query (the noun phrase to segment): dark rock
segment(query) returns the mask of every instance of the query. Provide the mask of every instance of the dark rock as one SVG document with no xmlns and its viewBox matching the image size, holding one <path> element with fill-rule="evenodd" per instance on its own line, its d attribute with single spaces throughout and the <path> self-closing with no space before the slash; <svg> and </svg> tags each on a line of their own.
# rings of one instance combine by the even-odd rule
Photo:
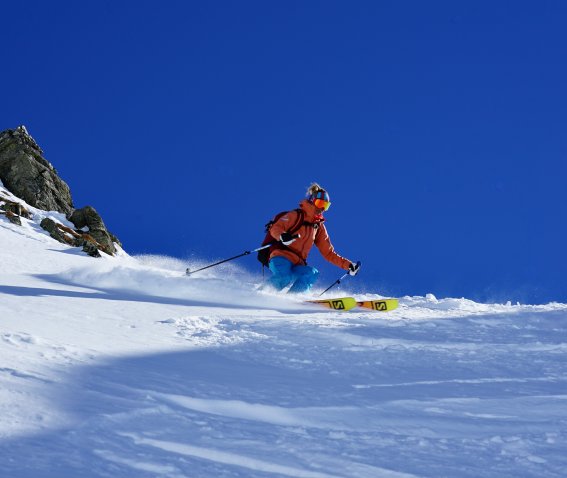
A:
<svg viewBox="0 0 567 478">
<path fill-rule="evenodd" d="M 83 251 L 93 257 L 101 257 L 100 250 L 107 250 L 100 244 L 89 234 L 79 231 L 73 230 L 48 218 L 44 218 L 41 223 L 40 226 L 49 233 L 51 237 L 60 242 L 75 247 L 82 247 Z"/>
<path fill-rule="evenodd" d="M 74 224 L 77 230 L 71 229 L 50 219 L 42 220 L 41 227 L 48 231 L 53 238 L 63 243 L 83 248 L 86 253 L 98 258 L 101 250 L 110 255 L 116 254 L 115 243 L 120 244 L 119 240 L 107 230 L 103 220 L 93 207 L 89 206 L 79 209 L 74 208 L 69 188 L 65 182 L 60 179 L 52 165 L 43 158 L 43 152 L 27 131 L 23 125 L 13 130 L 7 130 L 0 133 L 0 180 L 10 192 L 38 209 L 61 212 Z M 0 212 L 13 222 L 19 221 L 19 216 L 31 217 L 28 211 L 20 205 L 0 196 Z"/>
<path fill-rule="evenodd" d="M 0 214 L 5 215 L 10 222 L 17 225 L 21 226 L 22 225 L 20 217 L 31 219 L 32 215 L 23 205 L 17 202 L 11 200 L 7 198 L 0 194 Z"/>
<path fill-rule="evenodd" d="M 88 241 L 84 241 L 83 246 L 83 251 L 86 253 L 90 256 L 95 257 L 101 257 L 101 255 L 97 246 L 93 243 Z"/>
<path fill-rule="evenodd" d="M 30 205 L 39 209 L 50 211 L 57 211 L 67 214 L 71 213 L 74 208 L 69 188 L 67 184 L 59 178 L 55 169 L 48 161 L 43 158 L 43 152 L 27 131 L 24 126 L 20 126 L 14 130 L 9 129 L 0 133 L 0 179 L 6 188 L 15 195 L 24 200 Z"/>
<path fill-rule="evenodd" d="M 77 242 L 73 236 L 69 236 L 60 228 L 58 223 L 48 218 L 46 218 L 41 221 L 40 226 L 49 233 L 52 238 L 62 243 L 70 245 L 76 247 L 82 245 L 82 240 L 81 243 Z"/>
<path fill-rule="evenodd" d="M 21 226 L 22 225 L 20 217 L 10 211 L 0 211 L 0 215 L 1 214 L 5 215 L 10 222 L 19 226 Z"/>
<path fill-rule="evenodd" d="M 13 215 L 20 216 L 30 219 L 32 217 L 30 212 L 26 208 L 20 204 L 15 202 L 6 200 L 0 196 L 0 201 L 5 201 L 5 203 L 0 205 L 0 209 L 4 210 L 4 211 L 12 213 Z"/>
<path fill-rule="evenodd" d="M 96 242 L 102 246 L 102 250 L 110 255 L 114 255 L 117 252 L 113 242 L 118 242 L 115 236 L 109 233 L 102 219 L 95 209 L 91 206 L 87 206 L 80 209 L 76 209 L 68 216 L 68 220 L 74 224 L 76 228 L 84 231 L 84 228 L 88 228 L 88 234 L 94 238 Z"/>
</svg>

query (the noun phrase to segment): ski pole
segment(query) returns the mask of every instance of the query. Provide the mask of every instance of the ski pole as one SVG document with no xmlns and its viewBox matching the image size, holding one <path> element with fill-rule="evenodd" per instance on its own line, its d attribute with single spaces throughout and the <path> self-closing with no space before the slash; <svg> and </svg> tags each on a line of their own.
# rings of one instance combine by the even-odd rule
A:
<svg viewBox="0 0 567 478">
<path fill-rule="evenodd" d="M 276 241 L 271 243 L 270 243 L 250 251 L 246 251 L 238 255 L 217 262 L 206 266 L 196 270 L 192 271 L 188 268 L 186 270 L 186 275 L 190 275 L 203 270 L 208 269 L 221 264 L 225 263 L 250 254 L 270 247 L 277 242 L 281 241 Z M 301 236 L 298 235 L 294 235 L 293 238 L 297 238 Z"/>
<path fill-rule="evenodd" d="M 349 275 L 350 275 L 349 272 L 347 272 L 343 275 L 333 283 L 319 295 L 319 297 L 321 296 L 329 290 L 336 285 L 340 284 L 343 279 Z M 357 263 L 358 268 L 360 267 L 361 263 L 359 260 Z"/>
</svg>

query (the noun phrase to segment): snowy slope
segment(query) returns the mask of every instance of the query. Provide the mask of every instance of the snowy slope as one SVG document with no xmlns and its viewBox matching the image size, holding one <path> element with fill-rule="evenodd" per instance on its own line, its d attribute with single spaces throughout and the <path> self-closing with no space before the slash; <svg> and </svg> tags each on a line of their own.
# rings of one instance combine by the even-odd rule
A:
<svg viewBox="0 0 567 478">
<path fill-rule="evenodd" d="M 481 305 L 464 299 L 402 298 L 399 310 L 385 314 L 364 311 L 332 312 L 303 305 L 300 300 L 254 291 L 259 278 L 247 276 L 235 264 L 188 278 L 181 274 L 187 264 L 171 258 L 119 256 L 94 259 L 54 241 L 37 226 L 45 212 L 35 211 L 36 217 L 19 228 L 0 216 L 0 477 L 128 477 L 563 477 L 567 475 L 567 305 Z"/>
</svg>

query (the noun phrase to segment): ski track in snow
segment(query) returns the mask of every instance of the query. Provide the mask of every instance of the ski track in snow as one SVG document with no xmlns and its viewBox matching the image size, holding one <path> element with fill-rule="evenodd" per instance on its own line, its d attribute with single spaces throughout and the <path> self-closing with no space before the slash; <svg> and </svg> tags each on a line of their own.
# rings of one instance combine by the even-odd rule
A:
<svg viewBox="0 0 567 478">
<path fill-rule="evenodd" d="M 567 304 L 540 305 L 480 304 L 464 299 L 436 299 L 432 296 L 401 298 L 399 310 L 384 314 L 361 310 L 340 313 L 303 305 L 297 300 L 254 291 L 258 279 L 232 265 L 187 279 L 182 261 L 149 256 L 91 259 L 50 239 L 37 225 L 44 215 L 59 215 L 34 210 L 35 218 L 17 227 L 0 218 L 0 478 L 76 477 L 395 477 L 564 477 L 567 464 Z"/>
</svg>

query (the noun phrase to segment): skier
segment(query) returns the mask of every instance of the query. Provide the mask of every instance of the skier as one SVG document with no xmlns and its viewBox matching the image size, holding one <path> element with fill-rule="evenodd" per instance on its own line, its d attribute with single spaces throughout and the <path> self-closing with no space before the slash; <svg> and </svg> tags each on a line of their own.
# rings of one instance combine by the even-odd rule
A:
<svg viewBox="0 0 567 478">
<path fill-rule="evenodd" d="M 325 259 L 331 263 L 349 272 L 350 275 L 355 275 L 359 269 L 359 265 L 342 257 L 335 252 L 324 223 L 323 212 L 327 211 L 331 203 L 328 192 L 315 182 L 308 187 L 306 199 L 300 201 L 300 210 L 295 210 L 288 212 L 271 225 L 269 231 L 273 238 L 278 241 L 270 250 L 269 268 L 272 273 L 270 284 L 279 291 L 290 285 L 289 293 L 299 293 L 309 291 L 317 279 L 319 273 L 317 269 L 307 264 L 307 257 L 314 243 Z"/>
</svg>

